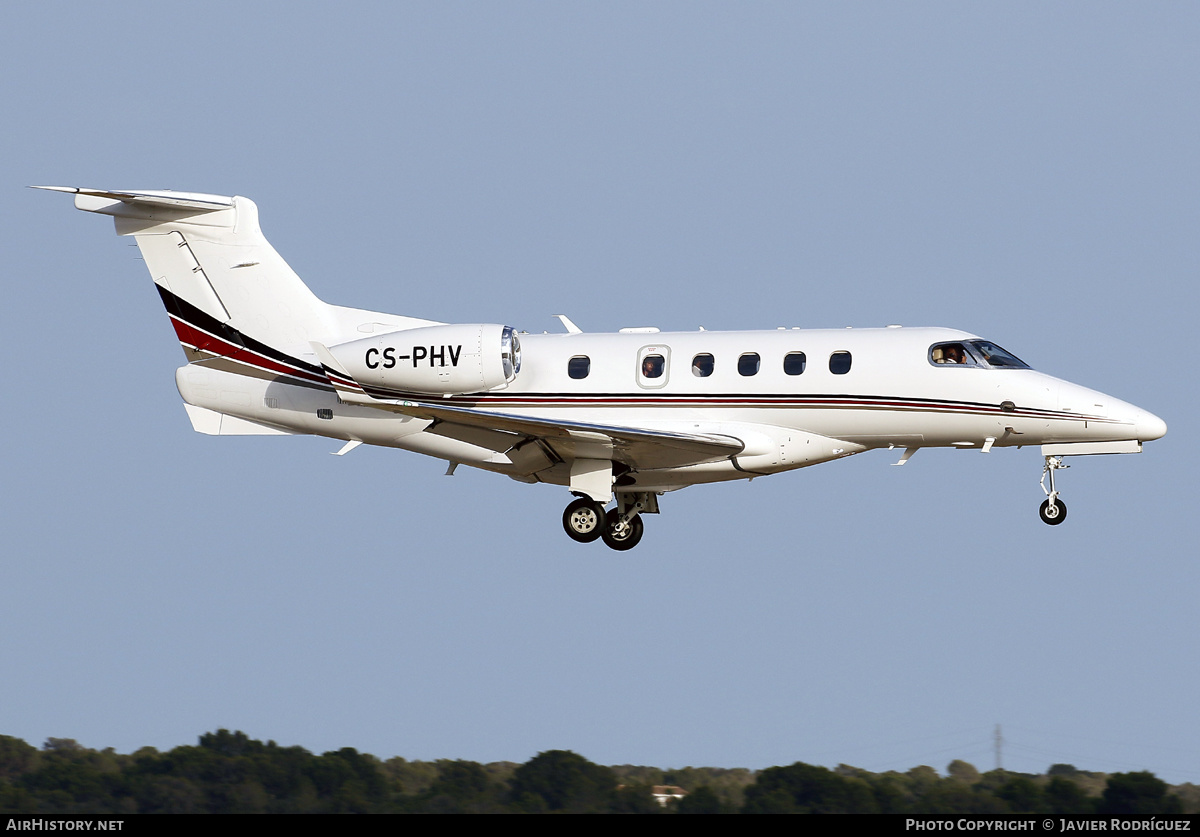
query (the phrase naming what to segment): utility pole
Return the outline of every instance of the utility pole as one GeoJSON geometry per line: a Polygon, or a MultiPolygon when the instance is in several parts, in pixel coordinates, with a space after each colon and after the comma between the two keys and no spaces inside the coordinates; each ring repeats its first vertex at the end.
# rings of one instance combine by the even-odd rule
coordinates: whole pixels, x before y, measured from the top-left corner
{"type": "Polygon", "coordinates": [[[995,766],[996,770],[1002,770],[1002,749],[1003,741],[1000,724],[996,724],[994,734],[995,766]]]}

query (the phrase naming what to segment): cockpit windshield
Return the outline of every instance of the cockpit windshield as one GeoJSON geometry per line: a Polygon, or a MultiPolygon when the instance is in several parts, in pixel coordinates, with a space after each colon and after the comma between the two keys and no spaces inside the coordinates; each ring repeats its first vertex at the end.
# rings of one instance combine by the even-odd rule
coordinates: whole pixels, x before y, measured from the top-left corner
{"type": "Polygon", "coordinates": [[[1029,368],[1029,366],[1014,355],[993,343],[977,340],[970,344],[983,358],[989,366],[1004,368],[1029,368]]]}
{"type": "Polygon", "coordinates": [[[950,342],[934,344],[929,351],[929,362],[934,365],[946,366],[989,368],[1029,368],[1029,366],[1018,358],[995,344],[987,341],[974,340],[972,341],[950,342]]]}

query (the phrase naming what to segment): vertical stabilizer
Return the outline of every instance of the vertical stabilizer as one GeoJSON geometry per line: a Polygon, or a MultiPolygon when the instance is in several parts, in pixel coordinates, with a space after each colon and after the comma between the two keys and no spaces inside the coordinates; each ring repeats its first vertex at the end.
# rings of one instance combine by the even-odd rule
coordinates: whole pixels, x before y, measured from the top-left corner
{"type": "Polygon", "coordinates": [[[337,319],[329,307],[315,296],[261,234],[256,203],[247,198],[164,191],[111,191],[54,187],[56,191],[74,192],[77,209],[113,216],[118,235],[134,236],[190,361],[232,356],[249,344],[291,357],[312,353],[308,341],[334,342],[338,334],[337,319]]]}

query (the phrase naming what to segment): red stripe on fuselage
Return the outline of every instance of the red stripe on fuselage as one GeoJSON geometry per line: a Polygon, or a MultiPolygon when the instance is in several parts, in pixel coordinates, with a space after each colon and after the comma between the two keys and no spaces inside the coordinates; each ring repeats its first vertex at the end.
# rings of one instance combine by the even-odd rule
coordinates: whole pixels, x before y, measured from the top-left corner
{"type": "Polygon", "coordinates": [[[318,382],[328,385],[328,381],[324,378],[266,358],[250,350],[200,330],[177,318],[171,317],[172,324],[181,343],[231,359],[269,371],[318,382]]]}
{"type": "MultiPolygon", "coordinates": [[[[855,407],[874,409],[898,409],[916,411],[985,414],[1026,418],[1087,420],[1108,423],[1114,421],[1103,417],[1035,410],[1004,411],[995,406],[947,402],[941,403],[856,397],[834,398],[741,396],[731,395],[716,397],[699,394],[675,397],[644,395],[597,397],[584,395],[572,397],[527,395],[491,395],[483,398],[457,396],[446,400],[450,404],[478,408],[515,407],[676,406],[734,406],[813,409],[855,407]]],[[[264,370],[330,386],[331,382],[355,394],[366,392],[360,383],[335,372],[325,377],[275,361],[244,347],[201,330],[171,315],[171,322],[181,343],[264,370]]],[[[411,394],[394,393],[376,390],[372,396],[386,398],[413,398],[411,394]]]]}

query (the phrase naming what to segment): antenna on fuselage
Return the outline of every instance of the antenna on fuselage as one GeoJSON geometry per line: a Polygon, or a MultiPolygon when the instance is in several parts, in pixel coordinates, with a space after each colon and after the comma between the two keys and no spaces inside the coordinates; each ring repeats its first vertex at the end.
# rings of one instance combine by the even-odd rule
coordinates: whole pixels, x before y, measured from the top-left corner
{"type": "Polygon", "coordinates": [[[558,318],[566,329],[568,333],[573,334],[582,333],[582,330],[565,315],[563,314],[559,314],[555,315],[552,315],[558,318]]]}

